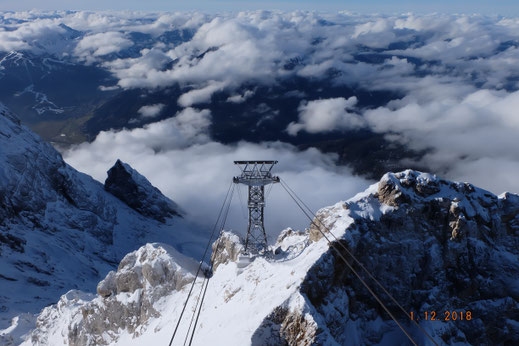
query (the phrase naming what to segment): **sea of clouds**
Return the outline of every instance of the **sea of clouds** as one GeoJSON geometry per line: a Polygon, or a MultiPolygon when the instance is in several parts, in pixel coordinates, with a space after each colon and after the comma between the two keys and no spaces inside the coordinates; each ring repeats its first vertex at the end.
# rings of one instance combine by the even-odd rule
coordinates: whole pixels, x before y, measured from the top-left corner
{"type": "MultiPolygon", "coordinates": [[[[364,189],[371,182],[352,174],[348,167],[336,166],[334,155],[326,155],[312,149],[301,152],[289,144],[277,142],[255,144],[243,142],[225,145],[210,139],[211,110],[200,107],[223,89],[231,95],[226,102],[246,102],[255,92],[251,85],[274,86],[284,80],[298,78],[321,81],[324,85],[344,85],[369,91],[388,90],[402,96],[382,106],[362,108],[356,96],[321,99],[302,99],[298,109],[299,119],[285,129],[291,136],[363,129],[385,135],[388,140],[425,153],[416,163],[450,179],[468,181],[497,193],[505,191],[519,192],[519,113],[519,19],[476,15],[360,15],[347,12],[332,13],[255,11],[232,14],[105,12],[0,13],[0,51],[24,50],[36,54],[52,54],[60,59],[102,66],[116,77],[117,85],[99,86],[110,89],[142,88],[152,90],[177,85],[191,89],[174,101],[184,109],[170,118],[132,130],[102,132],[92,143],[84,143],[65,152],[65,159],[76,168],[103,180],[109,167],[119,158],[130,163],[201,222],[210,223],[230,177],[239,173],[231,161],[238,159],[278,159],[280,163],[276,173],[284,177],[314,209],[347,198],[364,189]],[[179,43],[164,42],[159,37],[175,30],[190,34],[179,43]],[[143,43],[135,33],[145,34],[151,39],[143,43]]],[[[280,187],[273,187],[270,202],[270,228],[276,230],[291,225],[302,227],[307,223],[289,207],[280,187]]],[[[151,104],[140,109],[138,116],[153,118],[163,110],[163,104],[151,104]]]]}

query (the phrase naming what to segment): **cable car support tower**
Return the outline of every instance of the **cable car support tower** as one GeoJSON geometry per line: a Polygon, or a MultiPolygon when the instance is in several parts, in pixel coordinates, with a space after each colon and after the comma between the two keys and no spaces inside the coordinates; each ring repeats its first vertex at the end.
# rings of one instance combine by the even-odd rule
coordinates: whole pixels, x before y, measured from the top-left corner
{"type": "Polygon", "coordinates": [[[241,170],[241,175],[233,178],[234,184],[243,184],[248,186],[248,200],[249,218],[247,234],[245,244],[245,253],[263,253],[267,248],[267,240],[264,222],[265,192],[265,186],[271,184],[281,182],[278,176],[272,176],[271,171],[273,167],[278,161],[236,161],[234,162],[241,170]]]}

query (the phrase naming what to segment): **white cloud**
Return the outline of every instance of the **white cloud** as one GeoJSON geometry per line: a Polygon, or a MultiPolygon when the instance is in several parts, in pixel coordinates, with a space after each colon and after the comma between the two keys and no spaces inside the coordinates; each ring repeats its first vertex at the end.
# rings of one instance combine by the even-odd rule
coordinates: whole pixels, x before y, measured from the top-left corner
{"type": "Polygon", "coordinates": [[[138,112],[142,117],[147,118],[152,118],[158,116],[161,112],[165,106],[164,104],[160,103],[159,104],[147,105],[141,107],[138,111],[138,112]]]}
{"type": "Polygon", "coordinates": [[[30,50],[37,53],[47,51],[45,52],[56,53],[66,48],[67,43],[63,35],[66,34],[65,29],[59,26],[59,23],[52,19],[39,19],[39,20],[24,22],[18,25],[4,27],[0,34],[0,51],[26,50],[30,50]]]}
{"type": "MultiPolygon", "coordinates": [[[[416,150],[428,150],[428,153],[419,161],[424,165],[453,179],[472,181],[496,193],[500,193],[506,190],[519,192],[519,182],[515,177],[517,172],[511,168],[519,166],[519,151],[517,151],[517,135],[519,131],[519,119],[516,111],[519,106],[519,92],[508,93],[503,91],[478,90],[460,98],[454,96],[434,99],[423,103],[415,102],[411,96],[396,108],[392,109],[385,107],[366,111],[363,116],[368,126],[375,132],[398,134],[397,140],[416,150]]],[[[436,87],[441,89],[442,85],[436,87]]]]}
{"type": "Polygon", "coordinates": [[[337,98],[320,100],[316,100],[308,102],[302,102],[299,108],[299,123],[291,122],[287,128],[287,132],[294,137],[299,131],[303,130],[310,133],[322,133],[346,129],[359,128],[365,125],[362,117],[357,114],[347,111],[354,108],[358,99],[354,96],[347,99],[343,98],[337,98]]]}
{"type": "Polygon", "coordinates": [[[172,59],[159,48],[155,47],[154,48],[141,50],[141,56],[137,58],[117,59],[113,61],[105,62],[104,66],[111,70],[119,80],[118,85],[123,88],[139,87],[146,88],[154,88],[167,86],[171,84],[171,79],[168,72],[159,71],[172,59]]]}
{"type": "MultiPolygon", "coordinates": [[[[288,132],[294,136],[300,131],[321,133],[337,129],[355,129],[364,126],[393,140],[400,140],[412,149],[429,151],[421,163],[452,178],[472,180],[497,192],[507,189],[519,191],[514,175],[519,159],[516,152],[517,120],[519,77],[519,52],[518,19],[465,15],[358,15],[347,13],[325,14],[306,12],[289,13],[257,11],[218,15],[201,14],[120,12],[1,13],[3,24],[0,30],[0,51],[28,50],[34,53],[44,52],[67,57],[76,54],[87,62],[98,61],[116,77],[120,88],[159,88],[177,85],[191,88],[177,100],[180,105],[186,107],[210,101],[215,92],[222,90],[229,92],[228,102],[242,102],[252,94],[237,94],[238,90],[253,89],[257,86],[275,86],[289,78],[322,79],[328,83],[366,92],[388,91],[400,97],[377,109],[356,108],[342,95],[326,100],[311,100],[300,105],[298,121],[289,125],[288,132]],[[156,41],[158,36],[169,31],[191,29],[195,36],[187,42],[165,43],[156,41]],[[136,49],[135,56],[112,60],[111,54],[133,45],[136,49]],[[133,42],[132,31],[152,35],[152,43],[133,42]],[[60,23],[80,32],[72,33],[60,23]]],[[[174,119],[154,124],[139,130],[101,133],[95,142],[75,149],[72,153],[99,155],[113,146],[116,153],[121,154],[119,142],[124,143],[132,155],[139,157],[147,153],[154,159],[168,161],[173,154],[183,158],[189,153],[212,161],[195,149],[202,147],[218,157],[228,158],[237,152],[267,154],[261,147],[247,144],[231,148],[211,142],[205,131],[210,123],[210,112],[188,108],[174,119]]],[[[269,145],[272,154],[286,154],[291,160],[298,155],[291,148],[269,145]]],[[[327,173],[332,165],[319,164],[327,173]]],[[[294,90],[303,96],[306,90],[294,90]]]]}
{"type": "Polygon", "coordinates": [[[220,91],[225,87],[226,83],[218,82],[210,82],[208,85],[200,89],[192,90],[186,93],[181,95],[178,100],[178,104],[183,107],[188,107],[199,103],[203,103],[211,101],[211,97],[215,92],[220,91]]]}
{"type": "Polygon", "coordinates": [[[104,91],[112,91],[120,89],[119,86],[116,85],[112,86],[105,86],[101,85],[100,87],[99,85],[99,90],[104,91]]]}
{"type": "MultiPolygon", "coordinates": [[[[104,151],[110,156],[119,150],[128,150],[129,153],[140,153],[139,155],[153,154],[155,151],[184,148],[196,144],[205,143],[209,141],[207,134],[208,129],[211,124],[211,116],[209,110],[199,110],[191,108],[186,108],[173,117],[132,130],[122,130],[118,132],[106,131],[101,132],[93,143],[84,143],[77,146],[74,150],[81,151],[85,148],[92,148],[93,152],[100,154],[104,151]]],[[[100,177],[96,173],[95,178],[100,177]]]]}
{"type": "Polygon", "coordinates": [[[104,32],[83,37],[78,43],[74,51],[76,55],[88,62],[93,62],[98,57],[113,53],[116,53],[133,45],[133,42],[126,38],[124,34],[119,32],[104,32]]]}
{"type": "Polygon", "coordinates": [[[254,91],[252,90],[247,90],[242,94],[236,94],[228,97],[227,102],[236,103],[242,103],[254,95],[254,91]]]}
{"type": "Polygon", "coordinates": [[[275,84],[281,79],[296,75],[308,78],[328,78],[326,72],[332,69],[338,72],[333,82],[354,86],[361,86],[369,90],[390,84],[403,73],[409,85],[420,80],[418,75],[431,74],[464,80],[467,84],[482,85],[486,88],[518,87],[513,81],[519,76],[515,68],[519,58],[513,42],[517,42],[517,19],[461,15],[357,15],[347,13],[323,14],[308,12],[267,12],[263,11],[216,15],[195,13],[90,12],[84,11],[74,12],[39,13],[31,12],[1,14],[7,20],[27,20],[8,24],[0,33],[0,51],[18,50],[49,51],[60,56],[76,55],[88,62],[101,61],[119,80],[119,86],[126,88],[153,88],[169,86],[178,83],[198,89],[206,87],[208,80],[224,84],[232,91],[244,83],[275,84]],[[152,40],[169,31],[191,29],[195,34],[189,42],[170,44],[155,42],[146,44],[139,56],[113,61],[107,55],[141,42],[131,36],[132,31],[152,35],[152,40]],[[389,52],[388,62],[397,59],[403,62],[399,65],[357,62],[358,55],[377,53],[395,43],[389,52]],[[60,23],[79,31],[80,38],[67,37],[67,30],[60,23]],[[423,60],[424,65],[419,66],[404,57],[415,57],[423,60]],[[511,44],[510,49],[505,52],[502,45],[511,44]],[[285,68],[295,61],[293,68],[285,68]],[[389,57],[395,55],[405,58],[389,57]]]}
{"type": "MultiPolygon", "coordinates": [[[[209,228],[213,225],[219,207],[233,176],[239,175],[239,169],[233,165],[233,160],[268,159],[280,160],[273,173],[282,177],[314,210],[351,197],[356,193],[365,189],[371,183],[363,179],[352,175],[348,168],[335,166],[334,157],[311,149],[301,152],[291,145],[278,142],[256,144],[241,142],[234,145],[226,145],[210,141],[205,133],[209,125],[208,112],[190,109],[179,114],[176,118],[152,124],[140,129],[100,133],[92,143],[84,143],[63,154],[69,164],[103,182],[106,177],[106,172],[118,158],[129,163],[144,175],[165,194],[179,203],[187,212],[190,219],[209,228]],[[176,139],[180,135],[183,140],[176,139]]],[[[303,228],[308,226],[308,221],[292,202],[280,186],[276,184],[268,195],[266,213],[266,225],[270,238],[274,239],[282,229],[289,226],[303,228]]],[[[244,186],[240,188],[241,201],[236,194],[227,227],[243,234],[246,230],[246,221],[241,210],[247,206],[239,204],[246,199],[244,186]]]]}
{"type": "Polygon", "coordinates": [[[369,21],[355,26],[355,30],[351,38],[364,45],[376,48],[386,48],[390,43],[395,41],[397,35],[392,31],[394,23],[393,20],[384,18],[376,18],[375,20],[369,21]]]}

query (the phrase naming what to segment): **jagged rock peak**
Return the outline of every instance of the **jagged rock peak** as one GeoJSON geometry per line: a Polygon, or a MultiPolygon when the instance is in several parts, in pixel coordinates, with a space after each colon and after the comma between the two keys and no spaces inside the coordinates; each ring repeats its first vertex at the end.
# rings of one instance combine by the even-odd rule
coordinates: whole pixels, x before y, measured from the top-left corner
{"type": "Polygon", "coordinates": [[[148,180],[129,165],[119,160],[113,166],[108,172],[108,176],[104,185],[106,190],[115,196],[142,215],[153,218],[164,223],[166,219],[175,216],[182,216],[180,208],[171,200],[162,194],[162,192],[151,184],[148,180]]]}
{"type": "Polygon", "coordinates": [[[172,289],[179,289],[189,282],[193,280],[196,269],[196,262],[182,255],[170,246],[163,244],[154,243],[147,244],[139,249],[126,255],[119,264],[117,271],[111,271],[107,274],[106,278],[99,283],[97,287],[98,294],[103,297],[107,297],[124,292],[134,293],[137,289],[142,289],[148,287],[155,287],[161,285],[166,285],[172,289]]]}
{"type": "MultiPolygon", "coordinates": [[[[422,172],[407,170],[402,172],[386,174],[381,180],[362,193],[349,200],[321,210],[317,214],[332,232],[340,234],[338,241],[345,245],[391,293],[407,312],[440,311],[443,317],[447,311],[470,311],[475,317],[469,325],[444,321],[440,329],[426,321],[422,322],[432,337],[447,344],[515,344],[519,341],[518,304],[519,291],[516,284],[519,271],[519,195],[508,193],[498,196],[467,183],[453,182],[422,172]]],[[[377,306],[357,280],[352,280],[350,272],[337,266],[337,256],[329,250],[308,272],[301,290],[316,313],[311,313],[315,320],[321,320],[321,333],[341,344],[348,344],[348,324],[355,323],[356,335],[360,335],[371,344],[381,343],[384,334],[368,326],[378,324],[379,315],[370,315],[377,306]]],[[[289,314],[276,314],[266,319],[263,327],[283,331],[295,318],[289,314]]],[[[321,235],[314,231],[314,238],[319,242],[321,235]]],[[[284,341],[292,336],[281,333],[284,341]]],[[[311,343],[319,343],[317,334],[311,343]]],[[[395,340],[390,344],[402,344],[395,340]]]]}
{"type": "Polygon", "coordinates": [[[237,235],[233,233],[228,231],[224,231],[217,240],[213,243],[212,247],[213,259],[213,267],[215,271],[220,264],[225,264],[231,261],[235,263],[238,259],[238,256],[243,252],[245,247],[242,239],[237,235]]]}
{"type": "MultiPolygon", "coordinates": [[[[0,103],[0,286],[0,330],[8,326],[16,315],[27,312],[34,313],[57,301],[67,288],[78,287],[87,291],[94,291],[98,282],[127,254],[145,243],[159,241],[166,242],[188,253],[200,251],[199,233],[192,231],[196,229],[177,217],[174,223],[156,221],[180,210],[142,177],[139,181],[137,173],[130,174],[130,168],[124,168],[144,203],[144,212],[153,217],[144,216],[106,190],[103,184],[67,165],[58,151],[20,123],[14,114],[0,103]],[[185,250],[179,244],[189,242],[194,245],[185,250]]],[[[115,191],[121,187],[116,184],[111,189],[115,191]]],[[[1,345],[7,343],[0,340],[1,345]]]]}
{"type": "Polygon", "coordinates": [[[486,205],[497,201],[497,196],[487,191],[464,182],[454,182],[439,178],[435,175],[412,170],[405,170],[405,171],[394,173],[387,173],[383,176],[378,184],[378,195],[380,202],[392,206],[397,206],[404,203],[417,202],[422,202],[428,199],[442,197],[451,197],[457,200],[464,198],[474,199],[479,201],[486,205]]]}
{"type": "MultiPolygon", "coordinates": [[[[334,249],[314,229],[302,232],[286,229],[280,235],[270,256],[258,256],[244,266],[240,257],[243,247],[242,239],[230,232],[223,232],[217,242],[221,247],[215,262],[219,268],[213,272],[196,337],[196,344],[241,345],[400,345],[409,343],[405,336],[341,259],[354,256],[408,312],[414,312],[420,324],[439,344],[454,345],[464,344],[485,345],[519,344],[519,289],[516,281],[519,276],[519,196],[509,193],[497,196],[468,184],[450,182],[425,173],[406,171],[387,174],[382,180],[356,196],[319,211],[320,220],[333,235],[334,249]],[[425,311],[433,311],[443,319],[447,313],[470,314],[470,320],[424,320],[425,311]],[[223,326],[232,326],[232,333],[217,333],[223,326]]],[[[46,308],[38,318],[38,325],[27,344],[51,344],[88,345],[113,343],[128,344],[134,339],[136,344],[149,344],[151,339],[166,344],[171,338],[171,325],[177,322],[189,288],[163,290],[164,284],[153,286],[145,276],[144,265],[157,250],[145,247],[124,259],[119,268],[105,279],[102,296],[83,297],[74,292],[65,295],[56,306],[46,308]],[[121,281],[137,283],[118,290],[117,275],[121,281]]],[[[420,330],[384,296],[387,305],[420,345],[429,344],[420,330]]],[[[197,302],[193,298],[185,311],[195,311],[197,302]]],[[[195,293],[203,288],[203,280],[195,283],[195,293]]],[[[187,317],[180,328],[190,328],[187,317]]],[[[373,289],[381,291],[371,280],[367,280],[373,289]]],[[[367,279],[367,274],[358,266],[360,275],[367,279]]]]}
{"type": "Polygon", "coordinates": [[[58,304],[47,307],[43,310],[37,320],[37,329],[33,332],[28,340],[32,344],[53,344],[44,331],[55,326],[61,320],[69,320],[68,333],[68,339],[65,343],[69,345],[107,345],[117,341],[118,332],[125,330],[135,336],[139,335],[139,329],[146,325],[151,318],[156,318],[161,315],[154,306],[159,300],[175,291],[179,291],[194,280],[198,264],[192,259],[184,256],[168,245],[159,243],[148,244],[125,256],[120,263],[116,272],[112,271],[98,285],[98,295],[86,294],[79,291],[73,290],[62,296],[58,304]]]}

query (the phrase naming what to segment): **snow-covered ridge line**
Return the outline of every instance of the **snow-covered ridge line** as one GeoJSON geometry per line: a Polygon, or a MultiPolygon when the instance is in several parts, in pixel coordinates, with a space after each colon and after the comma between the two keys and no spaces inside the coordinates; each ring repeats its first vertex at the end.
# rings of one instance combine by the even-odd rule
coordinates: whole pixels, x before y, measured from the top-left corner
{"type": "MultiPolygon", "coordinates": [[[[130,185],[145,197],[150,204],[146,209],[137,210],[124,201],[105,190],[104,186],[90,177],[77,171],[65,163],[60,155],[54,148],[24,126],[5,106],[0,103],[0,329],[7,327],[11,318],[22,313],[37,313],[45,306],[57,301],[61,295],[71,289],[80,289],[87,292],[94,292],[97,284],[126,254],[149,242],[159,241],[168,243],[185,254],[199,257],[200,231],[180,218],[174,202],[164,196],[143,177],[134,171],[132,176],[139,177],[130,185]]],[[[127,186],[128,181],[111,181],[111,190],[127,186]]]]}
{"type": "MultiPolygon", "coordinates": [[[[435,311],[443,316],[443,311],[471,311],[472,321],[454,321],[434,322],[421,319],[420,324],[441,344],[495,344],[519,341],[519,333],[517,317],[519,292],[517,282],[519,275],[519,195],[507,194],[499,197],[466,183],[450,182],[429,174],[409,170],[397,173],[389,173],[365,192],[353,198],[319,210],[318,216],[330,230],[391,293],[407,310],[419,315],[426,311],[435,311]]],[[[374,344],[399,345],[406,342],[406,338],[338,258],[317,230],[312,228],[302,232],[284,230],[273,248],[272,257],[257,257],[245,267],[238,262],[243,246],[239,237],[227,232],[222,235],[222,250],[219,255],[195,338],[197,344],[254,345],[298,345],[302,344],[359,345],[374,344]]],[[[120,345],[144,345],[152,343],[168,343],[187,292],[187,286],[172,288],[170,280],[162,281],[158,286],[140,285],[130,298],[130,292],[114,291],[113,280],[118,275],[141,270],[152,256],[141,261],[123,260],[117,273],[112,273],[100,284],[102,296],[71,300],[65,296],[60,304],[48,308],[39,316],[38,327],[26,344],[39,340],[52,340],[53,344],[92,345],[96,343],[120,345]],[[113,323],[88,324],[107,312],[106,306],[115,300],[119,302],[112,314],[125,321],[114,328],[113,323]],[[85,315],[78,312],[87,306],[93,308],[85,315]],[[104,293],[107,282],[112,282],[109,294],[104,293]],[[161,293],[148,299],[152,291],[161,293]],[[146,301],[136,309],[136,302],[146,301]],[[73,322],[65,316],[75,316],[73,322]]],[[[390,304],[389,306],[419,344],[429,344],[424,335],[390,304]]],[[[177,258],[157,245],[147,245],[128,257],[141,259],[143,253],[161,251],[161,258],[168,262],[177,258]]],[[[188,328],[189,316],[178,330],[182,340],[188,328]]],[[[155,275],[163,269],[150,265],[155,275]]],[[[190,314],[195,307],[192,301],[187,310],[190,314]]]]}
{"type": "Polygon", "coordinates": [[[114,337],[123,330],[136,337],[140,335],[151,318],[161,316],[154,307],[155,303],[165,296],[173,292],[182,290],[185,286],[193,281],[198,264],[193,260],[184,256],[168,245],[155,243],[146,245],[124,257],[117,270],[109,272],[105,279],[99,283],[97,289],[98,295],[84,294],[78,291],[71,291],[62,296],[58,304],[44,309],[40,314],[36,322],[36,329],[27,340],[26,344],[73,345],[100,345],[114,341],[114,337]],[[41,332],[42,329],[51,333],[41,332]]]}

